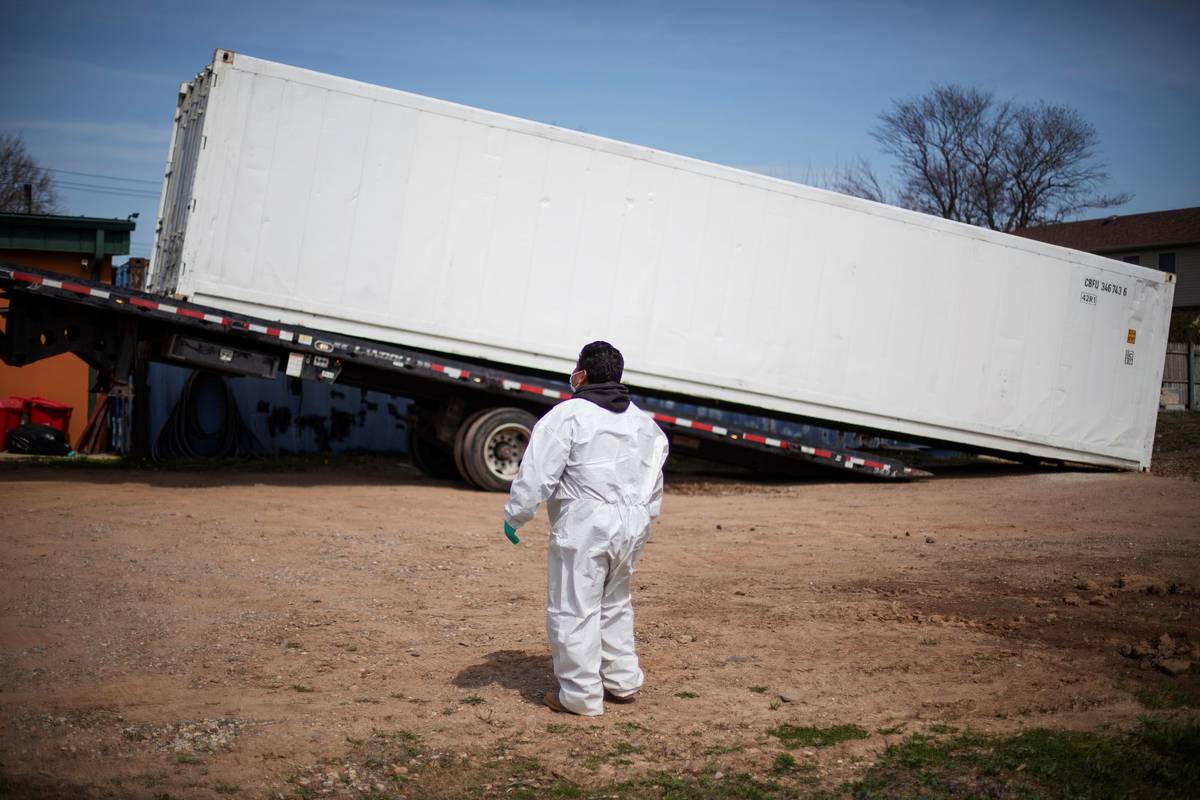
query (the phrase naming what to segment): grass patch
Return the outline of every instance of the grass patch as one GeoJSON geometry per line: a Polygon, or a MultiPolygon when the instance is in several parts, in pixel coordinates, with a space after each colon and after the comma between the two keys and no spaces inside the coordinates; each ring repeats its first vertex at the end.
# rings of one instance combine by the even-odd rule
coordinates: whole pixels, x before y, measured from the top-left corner
{"type": "Polygon", "coordinates": [[[795,771],[797,767],[797,762],[794,756],[789,753],[781,753],[776,756],[772,765],[771,772],[776,775],[783,775],[795,771]]]}
{"type": "Polygon", "coordinates": [[[639,731],[643,731],[647,730],[645,727],[635,722],[622,722],[617,724],[617,729],[626,735],[631,735],[639,731]]]}
{"type": "Polygon", "coordinates": [[[516,788],[505,796],[525,800],[540,800],[544,798],[578,798],[582,800],[596,800],[614,798],[625,800],[641,800],[645,798],[662,798],[666,800],[788,800],[810,796],[785,787],[773,781],[763,781],[744,774],[724,774],[718,780],[714,774],[678,776],[661,773],[652,773],[632,780],[599,788],[585,788],[568,781],[559,781],[536,788],[516,788]]]}
{"type": "Polygon", "coordinates": [[[768,686],[753,686],[748,688],[752,693],[761,694],[765,694],[768,690],[768,686]]]}
{"type": "Polygon", "coordinates": [[[746,745],[742,743],[735,743],[733,744],[727,744],[713,745],[706,748],[703,752],[704,756],[709,757],[734,753],[743,751],[746,745]]]}
{"type": "Polygon", "coordinates": [[[767,730],[768,734],[776,737],[788,748],[804,747],[823,747],[851,740],[868,738],[868,732],[859,726],[851,724],[837,725],[824,728],[784,724],[767,730]]]}
{"type": "Polygon", "coordinates": [[[965,734],[942,740],[917,733],[887,748],[878,762],[862,780],[846,787],[856,800],[888,800],[918,796],[932,800],[968,797],[1038,798],[1049,800],[1097,800],[1115,798],[1178,800],[1195,796],[1195,787],[1200,784],[1200,722],[1173,725],[1151,717],[1130,732],[1114,735],[1035,729],[999,739],[965,734]]]}
{"type": "Polygon", "coordinates": [[[310,693],[314,692],[313,687],[307,685],[301,684],[293,684],[291,688],[295,691],[301,693],[310,693]]]}
{"type": "MultiPolygon", "coordinates": [[[[521,756],[485,761],[468,770],[462,761],[427,750],[416,735],[403,731],[373,734],[350,752],[365,780],[385,783],[388,791],[363,798],[403,796],[484,798],[493,796],[526,800],[573,798],[583,800],[869,800],[993,798],[997,800],[1097,800],[1115,798],[1138,800],[1180,800],[1195,796],[1194,787],[1200,785],[1200,723],[1172,724],[1150,717],[1131,733],[1116,734],[1034,730],[1007,737],[993,737],[957,732],[943,736],[912,734],[888,748],[858,782],[820,788],[814,765],[787,752],[778,753],[758,777],[711,765],[702,774],[670,774],[660,771],[643,772],[629,760],[640,748],[629,742],[617,742],[614,751],[599,750],[580,763],[587,771],[607,764],[617,768],[618,780],[577,783],[551,772],[535,759],[521,756]],[[408,768],[402,779],[391,772],[397,763],[408,768]],[[487,783],[496,791],[480,792],[487,783]]],[[[865,736],[863,729],[848,725],[822,729],[781,726],[771,734],[816,745],[865,736]]]]}
{"type": "Polygon", "coordinates": [[[194,755],[187,753],[181,753],[176,754],[176,763],[183,764],[193,765],[202,763],[202,759],[194,755]]]}
{"type": "Polygon", "coordinates": [[[290,649],[302,649],[302,646],[300,642],[294,640],[290,640],[285,642],[285,648],[290,649]]]}
{"type": "Polygon", "coordinates": [[[240,791],[240,786],[234,784],[230,784],[219,781],[213,784],[213,790],[219,794],[234,795],[240,791]]]}
{"type": "Polygon", "coordinates": [[[462,704],[475,706],[484,704],[485,700],[481,697],[477,695],[471,695],[464,698],[460,701],[462,704]]]}
{"type": "Polygon", "coordinates": [[[881,735],[893,735],[901,733],[905,730],[907,723],[902,722],[896,725],[877,729],[877,733],[881,735]]]}
{"type": "Polygon", "coordinates": [[[1144,708],[1154,710],[1163,710],[1192,707],[1193,703],[1191,699],[1186,693],[1175,687],[1165,687],[1156,689],[1143,689],[1135,692],[1135,696],[1144,708]]]}
{"type": "Polygon", "coordinates": [[[616,743],[611,755],[618,756],[640,753],[643,749],[643,748],[624,741],[616,743]]]}
{"type": "Polygon", "coordinates": [[[695,699],[699,697],[699,694],[689,691],[683,691],[677,692],[674,696],[681,699],[695,699]]]}

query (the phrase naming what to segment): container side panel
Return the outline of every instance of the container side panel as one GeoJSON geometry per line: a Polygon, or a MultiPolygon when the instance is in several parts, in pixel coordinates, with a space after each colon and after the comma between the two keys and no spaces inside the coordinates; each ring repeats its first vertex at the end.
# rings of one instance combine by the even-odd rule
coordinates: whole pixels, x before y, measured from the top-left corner
{"type": "Polygon", "coordinates": [[[282,104],[278,112],[272,166],[267,184],[255,263],[252,272],[242,278],[253,291],[269,296],[292,297],[300,287],[300,270],[307,229],[308,210],[316,173],[312,166],[303,170],[300,165],[315,165],[319,150],[322,128],[319,122],[323,117],[328,92],[307,85],[287,82],[284,88],[282,104]]]}
{"type": "Polygon", "coordinates": [[[804,348],[804,329],[809,323],[797,316],[797,299],[789,279],[797,271],[792,268],[793,227],[791,223],[792,198],[780,193],[771,192],[766,196],[762,211],[762,231],[757,243],[761,252],[755,255],[756,260],[766,264],[777,264],[774,281],[755,280],[752,285],[736,286],[733,293],[747,319],[756,321],[761,345],[750,356],[759,381],[773,385],[788,380],[780,369],[792,348],[804,348]]]}
{"type": "Polygon", "coordinates": [[[652,334],[646,343],[645,352],[653,354],[652,362],[657,370],[661,365],[688,363],[690,359],[689,349],[695,338],[692,326],[699,295],[713,291],[712,287],[701,284],[697,269],[705,253],[705,243],[698,232],[697,221],[706,218],[713,180],[681,170],[671,170],[665,178],[659,202],[664,209],[662,246],[656,278],[652,334]]]}
{"type": "MultiPolygon", "coordinates": [[[[539,206],[530,264],[529,283],[531,287],[543,287],[546,291],[536,312],[527,315],[528,335],[542,341],[555,341],[571,328],[576,313],[573,307],[573,277],[576,273],[586,197],[581,189],[585,182],[591,158],[589,151],[546,140],[546,167],[542,190],[537,202],[539,206]]],[[[607,280],[607,276],[595,276],[597,282],[607,280]]],[[[591,291],[592,287],[581,287],[581,291],[591,291]]]]}
{"type": "Polygon", "coordinates": [[[466,123],[462,127],[460,148],[456,166],[448,222],[448,250],[436,276],[439,297],[442,307],[441,319],[448,328],[468,337],[487,336],[481,326],[505,319],[511,310],[492,305],[484,293],[490,244],[497,214],[497,191],[503,164],[498,149],[500,145],[497,130],[482,125],[466,123]]]}
{"type": "Polygon", "coordinates": [[[445,305],[454,300],[444,294],[443,269],[450,244],[447,236],[463,123],[459,120],[423,113],[417,119],[416,139],[409,175],[408,191],[405,197],[402,229],[389,298],[389,318],[396,320],[400,326],[442,334],[446,330],[441,321],[441,313],[445,305]]]}
{"type": "Polygon", "coordinates": [[[559,302],[568,303],[573,312],[570,328],[561,332],[546,344],[560,349],[565,354],[576,355],[581,345],[596,339],[611,340],[621,338],[607,324],[612,303],[618,298],[621,289],[612,278],[621,253],[621,238],[625,230],[626,212],[625,193],[629,184],[632,166],[628,160],[594,151],[580,191],[584,198],[575,274],[569,277],[569,290],[559,302]]]}
{"type": "Polygon", "coordinates": [[[245,93],[250,111],[244,115],[236,157],[230,160],[238,167],[226,175],[221,195],[215,200],[229,207],[229,218],[223,227],[226,232],[214,270],[220,281],[230,286],[253,287],[256,273],[256,258],[265,219],[269,216],[267,198],[276,146],[278,127],[286,82],[256,76],[241,80],[250,83],[245,93]]]}
{"type": "Polygon", "coordinates": [[[616,291],[607,314],[606,326],[613,336],[636,350],[646,352],[655,313],[655,278],[660,265],[664,217],[659,197],[672,171],[652,164],[634,164],[630,172],[625,194],[624,228],[616,261],[611,267],[611,277],[616,291]]]}
{"type": "Polygon", "coordinates": [[[361,193],[351,247],[345,258],[346,264],[342,294],[343,307],[381,318],[386,315],[394,278],[394,268],[405,219],[405,206],[415,144],[418,113],[392,104],[373,102],[369,132],[365,150],[361,193]]]}
{"type": "Polygon", "coordinates": [[[511,345],[519,341],[532,342],[540,341],[537,336],[526,332],[544,327],[540,321],[547,308],[567,301],[560,284],[534,286],[530,278],[539,213],[548,160],[548,141],[521,133],[509,132],[503,138],[503,153],[496,193],[504,200],[498,204],[490,236],[491,248],[487,256],[483,286],[489,313],[480,321],[480,329],[488,338],[511,345]]]}
{"type": "Polygon", "coordinates": [[[371,121],[372,103],[340,93],[329,93],[323,105],[319,141],[303,231],[303,246],[300,255],[298,286],[303,287],[306,301],[323,300],[340,305],[347,271],[368,266],[350,263],[348,257],[355,232],[360,193],[364,175],[364,154],[371,121]]]}

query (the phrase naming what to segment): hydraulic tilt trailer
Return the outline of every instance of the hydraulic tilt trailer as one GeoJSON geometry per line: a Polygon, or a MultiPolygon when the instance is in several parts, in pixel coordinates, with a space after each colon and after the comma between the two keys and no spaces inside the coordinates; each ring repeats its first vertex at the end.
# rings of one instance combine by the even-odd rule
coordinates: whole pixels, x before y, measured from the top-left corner
{"type": "Polygon", "coordinates": [[[581,343],[610,339],[627,358],[626,382],[652,397],[697,398],[697,406],[847,430],[1016,459],[1149,469],[1174,286],[1173,274],[530,120],[219,50],[210,65],[180,87],[146,287],[158,295],[286,323],[556,378],[570,372],[581,343]]]}
{"type": "MultiPolygon", "coordinates": [[[[74,280],[13,264],[0,264],[0,290],[7,301],[6,331],[0,339],[0,360],[18,367],[62,353],[74,353],[100,372],[102,387],[130,383],[140,362],[161,361],[237,375],[273,378],[281,371],[295,379],[355,386],[410,397],[409,446],[413,462],[428,475],[446,478],[458,477],[483,490],[504,490],[514,476],[534,421],[551,406],[571,397],[565,384],[542,373],[499,365],[469,362],[435,353],[270,321],[86,280],[74,280]]],[[[679,451],[716,461],[802,471],[831,469],[881,479],[910,479],[928,475],[896,460],[857,452],[819,447],[760,431],[739,429],[657,411],[654,416],[679,451]]],[[[706,406],[704,399],[635,390],[653,406],[656,399],[706,406]]]]}

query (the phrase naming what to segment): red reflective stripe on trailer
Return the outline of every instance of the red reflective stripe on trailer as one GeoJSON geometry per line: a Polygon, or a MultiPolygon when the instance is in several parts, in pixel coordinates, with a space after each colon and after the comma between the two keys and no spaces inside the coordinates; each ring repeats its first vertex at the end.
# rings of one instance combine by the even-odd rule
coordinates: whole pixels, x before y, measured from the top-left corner
{"type": "Polygon", "coordinates": [[[766,438],[753,434],[747,433],[743,433],[743,439],[757,443],[766,444],[766,438]]]}
{"type": "Polygon", "coordinates": [[[78,294],[89,295],[91,294],[91,290],[87,287],[77,284],[64,282],[61,286],[62,289],[78,294]]]}
{"type": "Polygon", "coordinates": [[[128,301],[134,306],[150,310],[158,310],[158,303],[140,298],[134,297],[128,301]]]}
{"type": "Polygon", "coordinates": [[[663,422],[667,424],[676,424],[676,418],[671,416],[660,413],[655,413],[653,418],[657,421],[663,422]]]}
{"type": "Polygon", "coordinates": [[[19,281],[36,285],[40,285],[42,282],[42,278],[31,274],[17,272],[13,274],[14,279],[19,281]]]}
{"type": "Polygon", "coordinates": [[[431,363],[432,370],[441,373],[450,375],[451,377],[460,378],[464,378],[468,377],[470,373],[468,371],[457,368],[451,367],[436,363],[431,363]]]}
{"type": "Polygon", "coordinates": [[[813,454],[815,457],[824,458],[828,459],[833,457],[833,453],[830,451],[822,449],[815,449],[813,454]]]}
{"type": "Polygon", "coordinates": [[[281,333],[281,329],[268,327],[266,330],[267,335],[274,336],[278,337],[281,333]]]}
{"type": "Polygon", "coordinates": [[[864,459],[863,464],[864,466],[873,469],[880,470],[884,469],[886,465],[880,462],[870,461],[865,461],[864,459]]]}
{"type": "Polygon", "coordinates": [[[178,308],[176,313],[180,315],[195,319],[204,320],[204,314],[190,309],[178,308]]]}
{"type": "Polygon", "coordinates": [[[713,426],[708,424],[696,421],[692,421],[691,426],[692,428],[707,432],[713,432],[713,426]]]}

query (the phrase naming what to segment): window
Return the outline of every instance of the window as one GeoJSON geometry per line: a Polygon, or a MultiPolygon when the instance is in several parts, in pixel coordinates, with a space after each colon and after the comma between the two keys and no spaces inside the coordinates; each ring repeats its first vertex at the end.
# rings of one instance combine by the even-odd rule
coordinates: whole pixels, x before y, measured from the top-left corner
{"type": "Polygon", "coordinates": [[[1133,255],[1129,256],[1125,256],[1122,260],[1126,263],[1137,265],[1141,264],[1140,263],[1140,257],[1137,255],[1133,255]]]}
{"type": "Polygon", "coordinates": [[[1176,271],[1176,254],[1173,252],[1165,252],[1158,255],[1158,269],[1165,272],[1174,274],[1176,271]]]}

